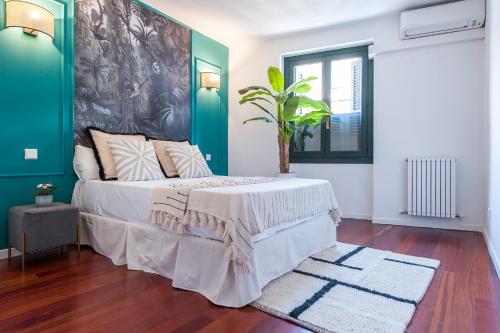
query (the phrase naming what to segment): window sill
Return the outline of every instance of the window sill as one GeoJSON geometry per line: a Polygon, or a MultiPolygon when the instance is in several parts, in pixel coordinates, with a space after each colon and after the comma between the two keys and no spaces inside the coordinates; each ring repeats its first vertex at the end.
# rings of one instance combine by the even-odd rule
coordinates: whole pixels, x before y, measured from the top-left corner
{"type": "Polygon", "coordinates": [[[290,163],[293,164],[373,164],[373,158],[290,158],[290,163]]]}

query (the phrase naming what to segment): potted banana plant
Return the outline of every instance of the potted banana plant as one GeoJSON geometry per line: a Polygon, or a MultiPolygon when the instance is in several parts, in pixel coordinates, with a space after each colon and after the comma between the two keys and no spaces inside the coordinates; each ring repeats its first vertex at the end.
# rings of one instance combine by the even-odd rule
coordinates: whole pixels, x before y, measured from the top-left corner
{"type": "Polygon", "coordinates": [[[238,90],[241,96],[240,105],[251,104],[264,114],[245,120],[243,124],[255,121],[265,122],[273,125],[278,128],[279,162],[280,173],[278,176],[286,176],[290,174],[289,157],[289,147],[290,141],[296,131],[301,129],[306,126],[310,127],[314,127],[320,124],[331,115],[331,111],[329,107],[325,102],[307,97],[306,94],[311,91],[311,87],[310,82],[316,80],[316,77],[309,77],[298,81],[292,84],[288,87],[285,87],[284,78],[280,70],[276,67],[270,66],[267,72],[271,89],[263,86],[252,86],[238,90]]]}

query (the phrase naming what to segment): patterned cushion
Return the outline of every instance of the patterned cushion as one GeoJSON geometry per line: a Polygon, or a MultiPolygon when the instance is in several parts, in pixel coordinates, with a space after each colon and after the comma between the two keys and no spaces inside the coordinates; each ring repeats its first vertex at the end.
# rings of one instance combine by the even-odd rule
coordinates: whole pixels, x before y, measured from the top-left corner
{"type": "Polygon", "coordinates": [[[112,153],[116,168],[118,180],[151,180],[164,179],[154,148],[153,143],[148,141],[134,141],[124,140],[108,139],[108,143],[112,153]]]}
{"type": "MultiPolygon", "coordinates": [[[[180,176],[165,146],[166,143],[178,144],[182,144],[183,142],[170,141],[150,140],[153,142],[157,157],[163,170],[166,177],[175,177],[180,176]]],[[[187,142],[189,141],[184,141],[187,142]]]]}
{"type": "Polygon", "coordinates": [[[181,178],[195,178],[212,176],[213,174],[202,155],[197,145],[192,146],[187,142],[180,143],[164,143],[170,155],[181,178]]]}
{"type": "Polygon", "coordinates": [[[146,141],[145,135],[141,134],[112,134],[96,128],[89,127],[87,130],[91,138],[96,160],[99,166],[99,175],[102,180],[116,180],[117,178],[116,168],[112,154],[109,146],[107,140],[110,139],[137,141],[146,141]]]}

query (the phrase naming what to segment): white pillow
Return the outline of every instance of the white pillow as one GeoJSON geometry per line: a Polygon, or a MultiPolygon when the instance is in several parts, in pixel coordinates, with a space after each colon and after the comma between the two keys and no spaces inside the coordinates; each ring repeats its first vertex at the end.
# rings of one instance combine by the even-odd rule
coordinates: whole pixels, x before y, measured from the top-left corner
{"type": "Polygon", "coordinates": [[[131,181],[164,179],[154,148],[153,143],[149,141],[136,141],[109,139],[107,141],[109,145],[116,168],[118,180],[127,180],[131,181]]]}
{"type": "Polygon", "coordinates": [[[80,180],[84,181],[89,180],[99,179],[99,167],[95,158],[94,151],[90,148],[79,145],[76,145],[75,148],[73,163],[74,170],[80,180]]]}
{"type": "Polygon", "coordinates": [[[166,142],[164,145],[168,151],[181,178],[196,178],[213,176],[213,174],[202,155],[197,145],[192,146],[187,142],[175,143],[175,144],[166,142]]]}

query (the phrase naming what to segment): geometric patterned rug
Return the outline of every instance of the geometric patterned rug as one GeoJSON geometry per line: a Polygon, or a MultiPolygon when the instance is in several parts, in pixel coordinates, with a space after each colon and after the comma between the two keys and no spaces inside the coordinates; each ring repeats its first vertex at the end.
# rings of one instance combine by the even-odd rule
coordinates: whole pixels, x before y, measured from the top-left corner
{"type": "Polygon", "coordinates": [[[439,265],[437,260],[400,254],[359,246],[342,243],[337,243],[337,245],[310,257],[301,263],[296,269],[269,283],[264,289],[261,297],[250,305],[275,316],[289,320],[315,332],[341,333],[374,332],[404,332],[411,320],[418,304],[426,292],[439,265]]]}

